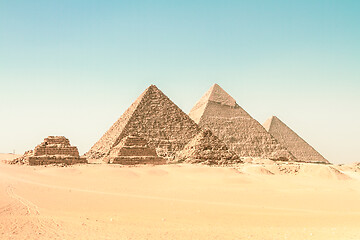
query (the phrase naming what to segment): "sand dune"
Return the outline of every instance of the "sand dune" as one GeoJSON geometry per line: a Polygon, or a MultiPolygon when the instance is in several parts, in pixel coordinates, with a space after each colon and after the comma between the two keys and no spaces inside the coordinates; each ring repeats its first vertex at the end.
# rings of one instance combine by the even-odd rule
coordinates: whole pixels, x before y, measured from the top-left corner
{"type": "Polygon", "coordinates": [[[22,156],[18,154],[6,153],[0,153],[0,161],[11,160],[15,159],[16,158],[22,156]]]}
{"type": "Polygon", "coordinates": [[[227,167],[212,167],[197,165],[175,165],[124,167],[117,165],[101,165],[97,164],[77,165],[69,167],[43,166],[32,167],[28,166],[0,164],[0,239],[7,239],[360,239],[360,182],[356,177],[360,174],[354,171],[352,177],[340,171],[331,165],[301,164],[280,164],[267,161],[267,164],[242,164],[235,168],[227,167]]]}

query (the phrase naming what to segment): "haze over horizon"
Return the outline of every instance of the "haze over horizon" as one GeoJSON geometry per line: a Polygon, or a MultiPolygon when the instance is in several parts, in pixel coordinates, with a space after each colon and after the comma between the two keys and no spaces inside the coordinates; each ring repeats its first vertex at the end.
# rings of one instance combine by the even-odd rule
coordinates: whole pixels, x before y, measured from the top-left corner
{"type": "Polygon", "coordinates": [[[360,15],[360,2],[356,1],[247,1],[183,1],[179,2],[157,1],[28,1],[0,1],[0,81],[1,85],[0,104],[0,152],[14,152],[21,154],[25,151],[33,148],[49,135],[63,135],[70,139],[71,144],[79,147],[80,153],[86,152],[94,144],[149,85],[155,84],[186,113],[215,82],[227,92],[252,116],[261,123],[273,115],[277,116],[332,163],[346,163],[360,160],[358,153],[360,130],[358,122],[360,117],[360,15]]]}

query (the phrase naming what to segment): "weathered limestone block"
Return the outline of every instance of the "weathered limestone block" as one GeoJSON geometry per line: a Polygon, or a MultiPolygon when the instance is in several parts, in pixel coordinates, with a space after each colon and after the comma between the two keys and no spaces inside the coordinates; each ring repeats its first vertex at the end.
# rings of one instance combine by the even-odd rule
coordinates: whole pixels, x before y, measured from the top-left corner
{"type": "Polygon", "coordinates": [[[146,140],[140,137],[136,136],[128,136],[123,138],[120,143],[116,146],[112,148],[108,156],[104,158],[104,162],[112,163],[128,165],[141,164],[165,164],[166,160],[163,158],[158,156],[155,149],[150,147],[149,146],[146,140]]]}
{"type": "Polygon", "coordinates": [[[87,162],[86,158],[80,157],[67,156],[57,155],[46,155],[44,156],[29,156],[28,159],[29,165],[39,165],[58,164],[64,164],[69,165],[81,163],[87,163],[87,162]]]}

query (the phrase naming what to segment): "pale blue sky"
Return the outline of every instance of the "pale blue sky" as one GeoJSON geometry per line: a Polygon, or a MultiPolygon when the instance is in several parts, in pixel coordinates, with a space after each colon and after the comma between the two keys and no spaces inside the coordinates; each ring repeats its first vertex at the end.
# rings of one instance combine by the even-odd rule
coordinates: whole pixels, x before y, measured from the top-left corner
{"type": "Polygon", "coordinates": [[[34,1],[0,0],[0,152],[12,152],[14,148],[18,154],[31,149],[49,135],[64,135],[84,153],[91,147],[148,85],[155,84],[187,113],[211,85],[216,82],[232,95],[243,108],[262,123],[272,114],[279,117],[333,163],[360,161],[358,150],[360,146],[360,106],[360,1],[147,1],[120,1],[40,0],[34,1]]]}

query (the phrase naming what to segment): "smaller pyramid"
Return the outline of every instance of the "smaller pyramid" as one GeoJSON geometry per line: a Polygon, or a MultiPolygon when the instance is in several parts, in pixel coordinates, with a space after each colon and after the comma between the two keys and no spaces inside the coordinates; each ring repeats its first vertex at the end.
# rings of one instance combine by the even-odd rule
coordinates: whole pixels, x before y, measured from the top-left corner
{"type": "Polygon", "coordinates": [[[149,147],[147,141],[143,138],[136,136],[131,135],[122,139],[120,143],[116,146],[111,149],[109,156],[104,159],[109,163],[128,165],[143,164],[165,164],[166,160],[163,158],[158,156],[155,148],[149,147]]]}
{"type": "Polygon", "coordinates": [[[297,161],[307,162],[326,163],[330,163],[326,159],[311,146],[291,129],[284,123],[280,119],[275,116],[270,117],[263,125],[265,129],[283,145],[295,156],[297,161]]]}
{"type": "Polygon", "coordinates": [[[64,164],[69,165],[79,163],[87,163],[86,159],[79,156],[78,150],[76,146],[71,146],[69,141],[66,137],[62,136],[50,136],[45,138],[43,142],[36,146],[34,150],[27,151],[24,155],[16,159],[14,159],[12,163],[35,165],[60,164],[64,164]]]}
{"type": "Polygon", "coordinates": [[[212,165],[233,164],[242,162],[236,153],[228,149],[224,142],[223,142],[217,137],[209,130],[204,130],[199,133],[186,145],[182,151],[180,151],[176,158],[178,162],[197,163],[202,163],[212,165]]]}

